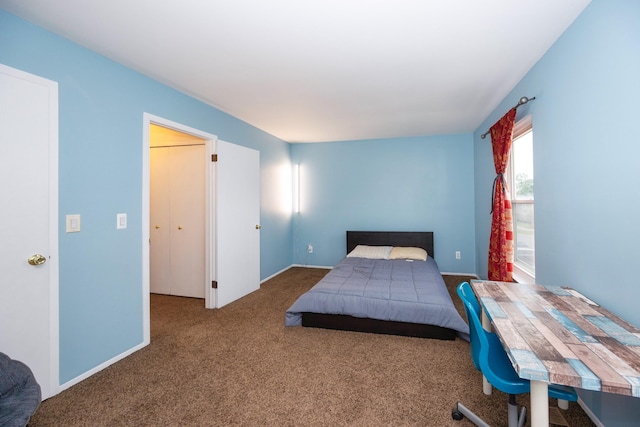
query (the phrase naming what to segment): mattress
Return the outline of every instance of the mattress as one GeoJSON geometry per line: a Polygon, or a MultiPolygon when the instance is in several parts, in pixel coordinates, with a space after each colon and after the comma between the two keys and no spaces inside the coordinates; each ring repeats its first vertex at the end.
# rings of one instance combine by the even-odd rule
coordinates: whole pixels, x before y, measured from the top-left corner
{"type": "Polygon", "coordinates": [[[426,261],[399,259],[374,259],[351,257],[346,257],[309,291],[299,297],[286,312],[285,326],[301,326],[304,312],[346,315],[381,320],[433,325],[455,330],[461,338],[469,340],[469,328],[454,306],[435,260],[429,256],[426,261]]]}

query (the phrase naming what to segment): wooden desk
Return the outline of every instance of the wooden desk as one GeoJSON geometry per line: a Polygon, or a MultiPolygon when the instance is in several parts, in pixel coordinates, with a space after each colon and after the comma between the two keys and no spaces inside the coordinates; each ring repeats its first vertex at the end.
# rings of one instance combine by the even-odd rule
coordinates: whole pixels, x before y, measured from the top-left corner
{"type": "Polygon", "coordinates": [[[640,397],[640,329],[616,316],[571,288],[472,280],[471,286],[507,352],[516,371],[520,377],[531,381],[531,415],[532,427],[549,426],[548,384],[559,384],[590,390],[640,397]]]}

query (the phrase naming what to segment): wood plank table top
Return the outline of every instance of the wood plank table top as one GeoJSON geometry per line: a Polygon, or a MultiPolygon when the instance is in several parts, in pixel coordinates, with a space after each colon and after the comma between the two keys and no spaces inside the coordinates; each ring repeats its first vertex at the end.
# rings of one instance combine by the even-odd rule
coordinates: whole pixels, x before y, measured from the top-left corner
{"type": "Polygon", "coordinates": [[[590,390],[640,397],[640,329],[618,317],[569,287],[545,287],[538,285],[472,280],[471,284],[475,294],[501,340],[517,373],[521,378],[548,383],[564,385],[590,390]]]}

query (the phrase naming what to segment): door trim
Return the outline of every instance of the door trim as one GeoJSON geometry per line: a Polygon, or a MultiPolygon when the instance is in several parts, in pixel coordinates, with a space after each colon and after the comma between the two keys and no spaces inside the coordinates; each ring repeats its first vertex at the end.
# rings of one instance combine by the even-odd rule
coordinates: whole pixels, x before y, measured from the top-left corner
{"type": "Polygon", "coordinates": [[[200,130],[145,112],[143,116],[142,167],[142,216],[141,220],[142,230],[142,287],[144,342],[150,343],[150,250],[149,246],[150,234],[150,125],[154,124],[192,135],[205,140],[207,147],[203,161],[207,162],[205,170],[205,192],[206,196],[205,205],[205,284],[205,308],[215,308],[215,302],[210,284],[212,275],[212,235],[211,231],[213,210],[212,205],[212,192],[210,159],[215,150],[217,136],[204,131],[200,130]]]}
{"type": "Polygon", "coordinates": [[[51,387],[49,391],[50,397],[60,393],[59,358],[59,243],[58,221],[59,217],[59,146],[58,83],[44,79],[40,79],[50,86],[50,109],[51,115],[50,119],[49,156],[49,208],[49,239],[51,259],[49,284],[50,288],[50,347],[51,387]]]}
{"type": "Polygon", "coordinates": [[[43,397],[47,398],[56,395],[61,391],[59,373],[59,361],[60,357],[59,340],[59,236],[58,228],[59,206],[59,173],[58,158],[59,142],[58,83],[54,81],[8,66],[0,64],[0,72],[4,74],[48,88],[49,92],[49,231],[49,252],[50,257],[48,261],[49,269],[49,307],[50,311],[49,320],[49,376],[50,390],[43,390],[43,397]]]}

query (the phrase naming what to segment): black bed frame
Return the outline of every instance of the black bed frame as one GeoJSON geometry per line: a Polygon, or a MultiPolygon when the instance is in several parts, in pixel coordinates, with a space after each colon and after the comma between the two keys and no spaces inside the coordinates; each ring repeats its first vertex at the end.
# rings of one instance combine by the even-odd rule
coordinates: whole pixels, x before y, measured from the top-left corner
{"type": "MultiPolygon", "coordinates": [[[[437,326],[403,322],[385,321],[374,319],[354,317],[346,315],[335,315],[304,312],[302,316],[302,326],[330,329],[372,333],[452,340],[456,339],[457,331],[437,326]]],[[[346,231],[346,242],[347,254],[353,250],[357,245],[419,247],[425,249],[430,256],[434,257],[434,247],[433,232],[395,232],[373,231],[346,231]]]]}
{"type": "Polygon", "coordinates": [[[353,250],[358,245],[385,246],[414,247],[419,247],[425,249],[432,258],[434,257],[434,247],[433,232],[396,232],[374,231],[346,231],[346,246],[347,254],[353,250]]]}

